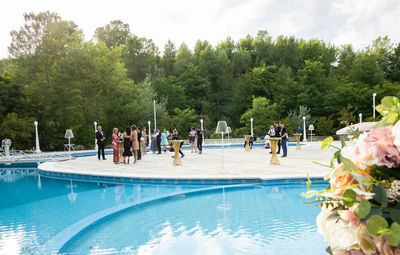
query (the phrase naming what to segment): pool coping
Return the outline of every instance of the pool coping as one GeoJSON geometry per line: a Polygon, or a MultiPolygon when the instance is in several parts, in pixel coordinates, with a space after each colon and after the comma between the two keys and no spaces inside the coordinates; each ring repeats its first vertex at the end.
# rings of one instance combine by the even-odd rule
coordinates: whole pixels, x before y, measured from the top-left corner
{"type": "MultiPolygon", "coordinates": [[[[272,180],[267,183],[254,183],[230,185],[219,185],[210,187],[206,187],[187,191],[173,192],[166,195],[161,195],[145,199],[139,202],[130,202],[102,210],[92,214],[74,223],[55,235],[44,244],[40,249],[39,254],[48,254],[61,253],[77,238],[93,227],[107,220],[112,217],[132,209],[158,202],[170,200],[176,198],[185,198],[189,196],[195,196],[210,192],[215,192],[222,189],[239,189],[250,188],[258,186],[265,186],[296,185],[306,185],[301,181],[307,181],[303,178],[301,179],[291,179],[293,180],[284,179],[272,180]],[[293,181],[297,180],[297,182],[293,181]]],[[[312,178],[315,180],[320,180],[320,178],[312,178]]]]}

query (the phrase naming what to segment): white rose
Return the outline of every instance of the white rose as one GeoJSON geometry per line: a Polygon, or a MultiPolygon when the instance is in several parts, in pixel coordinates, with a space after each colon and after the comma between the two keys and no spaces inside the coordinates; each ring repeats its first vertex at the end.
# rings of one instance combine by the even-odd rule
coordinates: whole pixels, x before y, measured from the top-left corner
{"type": "Polygon", "coordinates": [[[398,121],[395,125],[392,130],[392,133],[394,137],[394,144],[398,149],[399,151],[400,149],[400,121],[398,121]]]}
{"type": "Polygon", "coordinates": [[[330,245],[332,249],[339,250],[347,250],[360,248],[358,244],[358,232],[359,228],[354,226],[349,222],[341,220],[339,216],[333,217],[334,212],[331,211],[331,208],[323,208],[321,212],[317,217],[317,224],[319,232],[323,235],[325,239],[330,245]]]}

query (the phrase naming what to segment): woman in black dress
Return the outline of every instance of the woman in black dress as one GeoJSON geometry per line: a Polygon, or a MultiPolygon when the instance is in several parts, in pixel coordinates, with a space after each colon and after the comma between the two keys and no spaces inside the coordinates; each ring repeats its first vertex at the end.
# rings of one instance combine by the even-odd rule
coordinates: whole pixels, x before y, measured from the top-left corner
{"type": "Polygon", "coordinates": [[[131,147],[132,147],[131,138],[131,128],[129,127],[127,127],[125,132],[123,133],[124,145],[124,150],[123,154],[124,160],[124,164],[126,164],[126,157],[128,157],[128,159],[127,163],[129,164],[130,156],[132,156],[132,152],[131,147]]]}

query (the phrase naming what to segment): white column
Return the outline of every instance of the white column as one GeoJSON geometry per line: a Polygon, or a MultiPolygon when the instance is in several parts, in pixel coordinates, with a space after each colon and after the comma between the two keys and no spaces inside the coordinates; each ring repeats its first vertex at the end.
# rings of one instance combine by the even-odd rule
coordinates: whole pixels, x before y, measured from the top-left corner
{"type": "Polygon", "coordinates": [[[224,136],[224,132],[221,132],[222,138],[222,145],[221,143],[222,149],[222,170],[224,170],[224,144],[223,140],[224,136]]]}
{"type": "Polygon", "coordinates": [[[204,144],[204,138],[203,123],[203,119],[200,119],[201,126],[201,130],[203,134],[202,139],[202,148],[204,144]]]}
{"type": "Polygon", "coordinates": [[[253,118],[250,119],[251,123],[251,136],[253,136],[253,118]]]}
{"type": "Polygon", "coordinates": [[[375,122],[375,98],[377,94],[378,93],[373,93],[373,116],[375,122]]]}
{"type": "Polygon", "coordinates": [[[306,126],[305,122],[306,118],[307,117],[303,116],[303,141],[306,142],[307,142],[306,133],[306,126]]]}
{"type": "Polygon", "coordinates": [[[35,132],[36,136],[35,143],[36,148],[35,151],[36,153],[40,153],[40,151],[41,153],[39,144],[38,131],[38,122],[36,121],[34,121],[35,128],[35,132]]]}
{"type": "Polygon", "coordinates": [[[156,130],[156,102],[157,101],[153,100],[154,110],[154,127],[156,130]]]}
{"type": "Polygon", "coordinates": [[[150,124],[151,126],[151,121],[148,121],[148,129],[149,127],[148,132],[148,136],[149,144],[149,148],[151,148],[151,135],[152,135],[151,131],[151,127],[150,124]]]}
{"type": "Polygon", "coordinates": [[[362,124],[362,113],[359,113],[360,124],[361,122],[362,124]]]}
{"type": "Polygon", "coordinates": [[[95,147],[94,145],[95,150],[98,150],[97,140],[96,137],[97,127],[97,123],[98,122],[94,121],[95,135],[95,147]]]}

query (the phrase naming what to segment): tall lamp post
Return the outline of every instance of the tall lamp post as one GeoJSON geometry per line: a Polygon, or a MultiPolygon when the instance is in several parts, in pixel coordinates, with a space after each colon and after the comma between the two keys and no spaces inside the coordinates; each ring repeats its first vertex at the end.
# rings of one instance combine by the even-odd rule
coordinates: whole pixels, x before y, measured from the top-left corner
{"type": "Polygon", "coordinates": [[[151,126],[151,121],[148,121],[148,129],[149,127],[148,133],[149,147],[150,149],[151,147],[151,135],[152,135],[151,131],[151,127],[150,124],[151,126]]]}
{"type": "Polygon", "coordinates": [[[375,122],[375,98],[377,94],[378,93],[373,93],[373,116],[375,122]]]}
{"type": "Polygon", "coordinates": [[[251,136],[253,136],[253,118],[250,119],[251,123],[251,136]]]}
{"type": "MultiPolygon", "coordinates": [[[[95,133],[96,134],[97,130],[97,123],[98,122],[94,121],[94,125],[95,133]]],[[[97,139],[96,140],[96,136],[95,134],[95,150],[98,150],[97,139]]]]}
{"type": "Polygon", "coordinates": [[[38,122],[36,121],[34,121],[35,131],[35,137],[36,135],[35,139],[36,137],[35,142],[35,147],[36,147],[35,151],[36,153],[40,153],[40,151],[41,153],[39,144],[38,129],[38,122]]]}
{"type": "Polygon", "coordinates": [[[306,142],[307,142],[306,133],[306,126],[305,122],[306,118],[307,117],[303,116],[303,141],[306,142]]]}
{"type": "Polygon", "coordinates": [[[227,125],[226,121],[218,121],[217,127],[215,132],[221,134],[221,138],[222,156],[222,170],[224,170],[224,145],[223,141],[224,133],[226,133],[228,128],[227,125]]]}
{"type": "Polygon", "coordinates": [[[201,129],[201,130],[203,134],[201,143],[203,144],[201,144],[203,148],[204,142],[204,138],[203,123],[203,119],[200,119],[201,129]]]}
{"type": "Polygon", "coordinates": [[[361,122],[362,124],[362,113],[359,113],[360,124],[361,122]]]}
{"type": "Polygon", "coordinates": [[[154,108],[154,129],[156,130],[157,129],[156,126],[156,102],[157,101],[153,100],[154,108]]]}

